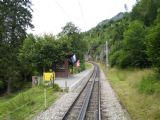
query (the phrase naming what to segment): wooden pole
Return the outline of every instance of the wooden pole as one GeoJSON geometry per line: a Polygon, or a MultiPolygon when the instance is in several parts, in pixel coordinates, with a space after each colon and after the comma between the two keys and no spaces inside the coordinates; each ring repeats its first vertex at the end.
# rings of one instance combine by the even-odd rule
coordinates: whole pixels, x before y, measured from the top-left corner
{"type": "Polygon", "coordinates": [[[46,92],[46,87],[44,90],[44,103],[45,109],[47,107],[47,103],[46,92]]]}

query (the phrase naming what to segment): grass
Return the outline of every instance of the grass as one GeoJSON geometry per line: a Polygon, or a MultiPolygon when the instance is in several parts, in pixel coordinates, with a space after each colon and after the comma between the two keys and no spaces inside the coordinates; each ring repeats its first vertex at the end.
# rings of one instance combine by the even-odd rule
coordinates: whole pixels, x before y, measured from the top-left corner
{"type": "Polygon", "coordinates": [[[154,72],[152,70],[148,69],[142,69],[144,70],[136,69],[131,69],[125,70],[113,68],[111,68],[108,70],[103,66],[101,65],[107,77],[115,91],[118,95],[120,100],[123,105],[128,111],[130,115],[133,120],[160,120],[160,81],[157,81],[155,78],[154,72]]]}
{"type": "Polygon", "coordinates": [[[159,96],[160,94],[160,81],[157,75],[158,74],[153,73],[146,76],[144,76],[138,85],[138,88],[141,93],[144,93],[150,95],[154,95],[152,94],[159,96]]]}
{"type": "Polygon", "coordinates": [[[88,62],[85,62],[85,68],[87,69],[91,69],[92,68],[92,64],[88,62]]]}
{"type": "Polygon", "coordinates": [[[6,119],[17,120],[28,120],[32,119],[35,115],[41,111],[46,109],[48,107],[58,98],[59,94],[59,92],[55,91],[58,89],[58,91],[60,90],[57,86],[53,88],[46,88],[47,103],[47,107],[44,106],[44,87],[40,86],[41,87],[37,87],[31,88],[29,89],[24,92],[19,93],[15,95],[13,96],[15,97],[1,97],[0,102],[0,120],[6,119]]]}

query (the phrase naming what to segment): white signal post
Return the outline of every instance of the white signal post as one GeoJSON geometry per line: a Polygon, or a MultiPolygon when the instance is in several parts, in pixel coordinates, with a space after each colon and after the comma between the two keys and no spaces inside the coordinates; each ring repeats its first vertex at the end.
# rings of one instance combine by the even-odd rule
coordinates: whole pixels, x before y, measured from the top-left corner
{"type": "Polygon", "coordinates": [[[106,40],[106,67],[108,68],[109,67],[108,56],[108,42],[106,40]]]}
{"type": "Polygon", "coordinates": [[[46,89],[44,89],[44,105],[46,109],[47,105],[47,99],[46,96],[47,98],[46,93],[46,89]]]}

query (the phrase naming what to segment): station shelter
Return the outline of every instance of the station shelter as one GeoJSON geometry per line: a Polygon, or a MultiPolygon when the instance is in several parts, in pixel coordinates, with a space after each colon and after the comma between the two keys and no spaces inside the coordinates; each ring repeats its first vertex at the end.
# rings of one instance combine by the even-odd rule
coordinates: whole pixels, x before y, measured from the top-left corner
{"type": "Polygon", "coordinates": [[[76,55],[74,54],[70,54],[66,55],[66,56],[63,62],[61,63],[60,63],[53,65],[53,69],[55,72],[55,76],[58,77],[68,77],[72,74],[71,73],[69,69],[69,65],[74,65],[72,64],[76,63],[77,59],[76,61],[76,55]]]}

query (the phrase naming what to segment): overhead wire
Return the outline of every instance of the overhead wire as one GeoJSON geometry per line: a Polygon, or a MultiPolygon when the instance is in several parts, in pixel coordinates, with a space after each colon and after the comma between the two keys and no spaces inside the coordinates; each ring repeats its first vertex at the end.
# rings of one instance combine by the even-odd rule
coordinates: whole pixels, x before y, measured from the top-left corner
{"type": "Polygon", "coordinates": [[[84,28],[87,24],[86,23],[86,19],[85,19],[83,10],[81,4],[79,0],[77,0],[78,4],[81,14],[82,20],[83,18],[84,28]]]}
{"type": "MultiPolygon", "coordinates": [[[[77,0],[79,8],[81,15],[81,17],[83,21],[84,27],[86,27],[87,26],[86,21],[83,10],[81,4],[79,0],[77,0]]],[[[69,15],[66,11],[57,0],[54,0],[57,5],[67,17],[69,21],[71,21],[71,17],[69,15]]]]}
{"type": "Polygon", "coordinates": [[[57,0],[54,0],[57,5],[67,17],[70,22],[71,20],[69,15],[63,7],[59,4],[57,0]]]}

